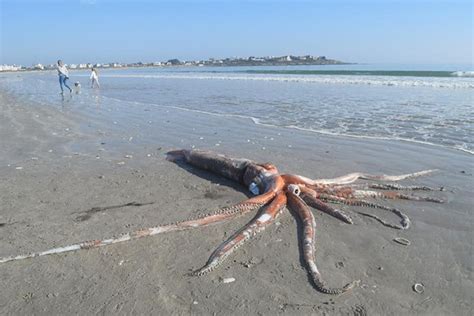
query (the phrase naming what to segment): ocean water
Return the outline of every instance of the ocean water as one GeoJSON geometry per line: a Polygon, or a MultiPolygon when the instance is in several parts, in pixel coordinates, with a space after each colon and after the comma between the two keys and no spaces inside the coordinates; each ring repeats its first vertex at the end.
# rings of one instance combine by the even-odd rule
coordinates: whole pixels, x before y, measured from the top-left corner
{"type": "MultiPolygon", "coordinates": [[[[438,146],[474,154],[474,72],[467,66],[391,65],[342,65],[338,66],[240,67],[219,67],[145,68],[101,70],[99,74],[102,87],[99,92],[88,88],[89,71],[72,71],[70,84],[78,80],[82,85],[82,94],[72,96],[72,103],[93,114],[93,107],[86,106],[96,103],[99,96],[102,106],[117,104],[130,109],[137,109],[136,114],[146,120],[150,114],[139,110],[150,106],[167,107],[180,111],[195,111],[205,115],[217,115],[222,117],[223,123],[233,117],[248,118],[250,124],[268,125],[308,131],[318,134],[338,135],[342,137],[370,138],[420,143],[430,146],[438,146]]],[[[0,74],[0,87],[22,98],[49,106],[56,106],[66,102],[60,97],[56,73],[52,72],[0,74]]]]}

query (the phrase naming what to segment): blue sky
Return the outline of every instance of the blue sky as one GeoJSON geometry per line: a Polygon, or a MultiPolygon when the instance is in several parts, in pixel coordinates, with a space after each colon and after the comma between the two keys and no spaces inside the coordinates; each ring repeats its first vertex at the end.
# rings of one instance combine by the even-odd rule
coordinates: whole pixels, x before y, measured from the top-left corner
{"type": "Polygon", "coordinates": [[[34,63],[52,63],[60,57],[67,63],[92,62],[111,62],[156,61],[178,58],[182,60],[205,59],[209,57],[254,56],[301,54],[324,55],[328,57],[350,62],[371,63],[427,63],[440,64],[473,63],[473,9],[471,1],[457,0],[400,0],[396,1],[372,0],[349,1],[337,0],[292,1],[272,0],[237,1],[224,0],[206,1],[149,1],[74,0],[66,1],[0,0],[1,20],[0,37],[0,63],[30,65],[34,63]]]}

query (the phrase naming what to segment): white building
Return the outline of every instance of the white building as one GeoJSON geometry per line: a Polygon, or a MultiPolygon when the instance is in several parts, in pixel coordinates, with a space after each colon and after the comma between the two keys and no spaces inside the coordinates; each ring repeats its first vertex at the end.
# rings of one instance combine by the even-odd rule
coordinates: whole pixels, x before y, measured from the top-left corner
{"type": "Polygon", "coordinates": [[[0,71],[17,71],[21,70],[21,66],[15,65],[0,65],[0,71]]]}

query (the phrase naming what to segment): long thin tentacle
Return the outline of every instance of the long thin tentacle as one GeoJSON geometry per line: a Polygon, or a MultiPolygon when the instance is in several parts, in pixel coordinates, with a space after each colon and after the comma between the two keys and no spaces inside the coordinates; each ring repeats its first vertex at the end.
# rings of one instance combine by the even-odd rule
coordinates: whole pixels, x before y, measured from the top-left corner
{"type": "Polygon", "coordinates": [[[259,208],[265,205],[275,196],[275,192],[267,192],[267,193],[254,197],[229,207],[225,207],[215,212],[197,218],[166,225],[162,225],[138,230],[133,232],[126,233],[116,237],[100,240],[95,240],[85,241],[67,246],[50,249],[45,251],[32,253],[23,255],[6,257],[0,258],[0,263],[54,254],[76,251],[82,249],[87,249],[96,248],[127,241],[168,232],[185,230],[209,225],[227,220],[249,212],[259,208]]]}
{"type": "MultiPolygon", "coordinates": [[[[386,190],[407,191],[445,191],[445,187],[435,187],[437,188],[427,186],[423,186],[401,185],[394,183],[387,184],[381,183],[351,183],[353,184],[333,185],[328,185],[335,189],[345,188],[348,187],[354,189],[362,189],[366,190],[369,189],[386,190]]],[[[324,185],[319,185],[322,186],[324,185]]]]}
{"type": "Polygon", "coordinates": [[[293,180],[292,183],[299,183],[308,185],[329,184],[347,184],[352,183],[359,179],[371,180],[382,181],[398,181],[402,180],[421,176],[426,175],[435,171],[435,170],[425,170],[413,173],[406,174],[400,175],[374,175],[363,173],[358,172],[349,174],[335,178],[329,179],[312,179],[302,176],[293,176],[293,178],[300,180],[298,181],[293,180]]]}
{"type": "Polygon", "coordinates": [[[437,203],[442,203],[445,202],[441,199],[430,197],[424,197],[412,195],[408,195],[398,192],[386,192],[388,191],[382,192],[370,190],[353,190],[353,194],[355,198],[365,198],[369,197],[374,198],[399,199],[407,200],[420,201],[425,201],[437,203]]]}
{"type": "Polygon", "coordinates": [[[353,203],[357,203],[360,207],[361,206],[376,208],[388,211],[395,214],[401,218],[400,225],[390,223],[375,215],[369,213],[357,211],[359,214],[373,218],[377,220],[385,226],[397,229],[405,230],[410,227],[411,222],[408,216],[400,210],[396,208],[386,206],[372,202],[363,200],[357,200],[353,203]]]}
{"type": "Polygon", "coordinates": [[[339,203],[354,206],[359,206],[375,208],[382,209],[391,212],[395,214],[401,218],[400,225],[390,223],[375,215],[369,213],[357,211],[356,212],[362,215],[373,218],[377,220],[385,226],[390,227],[396,229],[405,230],[409,228],[411,222],[408,216],[398,209],[389,207],[368,201],[363,200],[359,199],[347,199],[339,196],[322,194],[319,197],[323,200],[329,202],[339,203]]]}
{"type": "Polygon", "coordinates": [[[435,188],[427,186],[408,186],[400,185],[395,183],[387,184],[377,183],[373,183],[375,184],[368,184],[367,188],[383,190],[394,190],[415,191],[443,191],[446,189],[443,187],[435,188]]]}
{"type": "Polygon", "coordinates": [[[228,257],[231,253],[242,245],[252,237],[262,231],[276,219],[283,209],[286,204],[286,195],[281,191],[270,204],[267,208],[262,210],[258,215],[224,242],[212,253],[205,266],[192,273],[192,275],[201,276],[208,273],[213,270],[228,257]]]}
{"type": "Polygon", "coordinates": [[[328,288],[323,280],[322,281],[321,275],[315,263],[314,253],[315,251],[314,246],[314,242],[316,223],[313,215],[311,211],[301,198],[294,193],[290,192],[288,194],[288,201],[291,207],[301,219],[304,229],[304,237],[303,244],[304,258],[309,272],[317,290],[327,294],[340,294],[350,290],[357,286],[360,281],[354,281],[341,288],[328,288]]]}
{"type": "Polygon", "coordinates": [[[308,205],[326,213],[343,221],[349,224],[354,224],[351,218],[341,210],[334,208],[320,200],[318,196],[317,192],[304,186],[300,186],[303,195],[303,199],[308,205]]]}
{"type": "MultiPolygon", "coordinates": [[[[430,197],[424,197],[413,195],[408,195],[400,192],[400,190],[394,191],[380,191],[357,189],[353,186],[349,185],[340,185],[336,186],[332,185],[308,185],[309,188],[312,189],[320,194],[335,195],[343,198],[350,199],[358,199],[370,197],[371,198],[399,199],[408,200],[421,201],[425,201],[437,203],[442,203],[445,202],[441,199],[430,197]]],[[[386,186],[381,186],[384,188],[386,186]]]]}

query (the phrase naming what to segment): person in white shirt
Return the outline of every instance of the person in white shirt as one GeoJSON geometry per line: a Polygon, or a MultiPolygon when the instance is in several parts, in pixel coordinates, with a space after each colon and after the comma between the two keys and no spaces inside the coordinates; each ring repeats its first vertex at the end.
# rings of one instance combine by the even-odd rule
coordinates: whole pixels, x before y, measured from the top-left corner
{"type": "Polygon", "coordinates": [[[57,63],[57,68],[59,79],[60,86],[61,90],[61,94],[65,93],[64,92],[63,85],[69,89],[70,93],[72,93],[72,89],[68,86],[66,81],[69,79],[69,75],[68,70],[64,64],[62,60],[58,60],[57,63]]]}
{"type": "Polygon", "coordinates": [[[98,89],[99,87],[100,89],[100,85],[98,79],[98,74],[96,69],[94,68],[90,69],[92,70],[90,77],[91,83],[91,88],[94,88],[94,84],[96,84],[98,89]]]}

